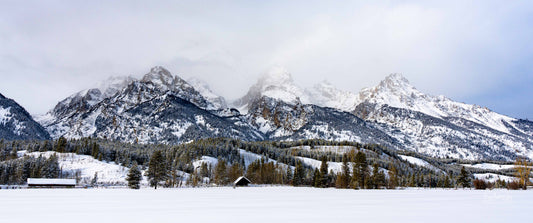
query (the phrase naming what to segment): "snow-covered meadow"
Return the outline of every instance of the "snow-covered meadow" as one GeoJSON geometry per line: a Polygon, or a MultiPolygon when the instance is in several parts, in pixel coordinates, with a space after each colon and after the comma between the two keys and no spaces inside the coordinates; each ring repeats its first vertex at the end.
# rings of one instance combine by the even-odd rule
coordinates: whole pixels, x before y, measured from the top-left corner
{"type": "Polygon", "coordinates": [[[467,190],[421,189],[391,190],[350,190],[284,187],[260,187],[238,188],[222,187],[220,188],[196,188],[156,189],[144,188],[140,190],[118,189],[40,189],[0,190],[0,222],[178,222],[254,222],[415,222],[492,222],[529,221],[531,209],[530,205],[533,198],[533,191],[489,190],[485,191],[467,190]]]}

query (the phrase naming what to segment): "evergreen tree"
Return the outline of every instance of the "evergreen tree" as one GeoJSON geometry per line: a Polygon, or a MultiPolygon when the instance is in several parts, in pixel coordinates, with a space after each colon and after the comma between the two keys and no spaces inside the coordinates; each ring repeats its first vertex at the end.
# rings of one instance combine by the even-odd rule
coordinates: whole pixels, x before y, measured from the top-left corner
{"type": "Polygon", "coordinates": [[[321,173],[319,169],[315,168],[313,174],[312,183],[311,181],[311,186],[316,187],[321,187],[321,173]]]}
{"type": "Polygon", "coordinates": [[[159,183],[159,182],[164,181],[168,178],[168,172],[165,158],[160,150],[156,150],[152,155],[149,162],[148,167],[147,173],[146,173],[151,186],[153,186],[156,190],[159,183]]]}
{"type": "Polygon", "coordinates": [[[133,165],[130,169],[127,176],[126,180],[128,183],[128,187],[132,188],[133,189],[140,189],[140,183],[142,179],[142,174],[136,162],[135,161],[133,165]]]}
{"type": "Polygon", "coordinates": [[[320,172],[320,176],[319,181],[317,187],[321,187],[324,188],[329,186],[328,166],[327,162],[327,158],[326,156],[322,156],[321,161],[320,172]]]}
{"type": "Polygon", "coordinates": [[[292,184],[294,186],[298,186],[302,184],[303,184],[304,177],[305,175],[305,170],[300,160],[297,160],[296,163],[292,184]]]}
{"type": "Polygon", "coordinates": [[[367,162],[365,153],[358,151],[355,157],[353,169],[353,184],[354,188],[364,188],[367,180],[368,172],[368,164],[367,162]]]}
{"type": "Polygon", "coordinates": [[[469,173],[466,170],[464,166],[463,166],[457,180],[457,185],[462,186],[464,188],[470,188],[471,186],[471,181],[469,177],[469,173]]]}
{"type": "Polygon", "coordinates": [[[229,182],[228,178],[226,161],[222,159],[221,161],[220,159],[215,167],[214,179],[215,183],[216,184],[220,186],[221,185],[225,185],[229,182]]]}
{"type": "Polygon", "coordinates": [[[285,184],[291,184],[293,177],[292,171],[290,166],[287,166],[286,171],[286,177],[285,184]]]}
{"type": "Polygon", "coordinates": [[[391,165],[389,172],[389,182],[388,187],[391,189],[393,189],[397,187],[399,183],[398,180],[398,173],[396,167],[393,165],[391,165]]]}
{"type": "Polygon", "coordinates": [[[234,162],[229,168],[228,174],[228,178],[229,182],[233,182],[238,178],[243,175],[243,173],[244,171],[242,166],[238,162],[234,162]]]}
{"type": "Polygon", "coordinates": [[[67,144],[67,140],[63,137],[61,137],[63,136],[59,137],[56,143],[56,151],[60,153],[64,153],[66,149],[67,144]]]}
{"type": "Polygon", "coordinates": [[[340,188],[349,188],[350,183],[351,179],[351,175],[349,166],[348,162],[348,158],[345,154],[343,157],[342,168],[342,172],[340,173],[339,174],[337,178],[338,178],[337,187],[340,188]]]}
{"type": "Polygon", "coordinates": [[[17,159],[18,157],[17,153],[17,149],[14,147],[13,147],[9,155],[9,159],[17,159]]]}

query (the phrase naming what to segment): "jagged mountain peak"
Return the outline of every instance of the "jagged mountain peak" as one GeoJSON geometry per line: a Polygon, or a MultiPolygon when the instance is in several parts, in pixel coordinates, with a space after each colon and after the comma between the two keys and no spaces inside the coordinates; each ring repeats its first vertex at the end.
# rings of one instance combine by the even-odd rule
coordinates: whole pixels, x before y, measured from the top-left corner
{"type": "Polygon", "coordinates": [[[389,75],[378,84],[375,88],[376,90],[383,91],[389,91],[401,93],[412,93],[413,91],[417,91],[415,87],[411,85],[407,78],[405,78],[402,74],[398,73],[393,73],[389,75]]]}
{"type": "Polygon", "coordinates": [[[128,85],[132,82],[136,80],[134,77],[128,76],[112,76],[102,81],[96,85],[96,89],[98,89],[104,98],[112,96],[117,93],[128,85]]]}
{"type": "Polygon", "coordinates": [[[144,75],[142,79],[140,80],[143,82],[150,82],[161,88],[168,89],[168,90],[173,88],[177,83],[178,82],[185,82],[180,78],[171,74],[168,70],[161,66],[157,66],[152,68],[151,68],[150,72],[144,75]]]}
{"type": "Polygon", "coordinates": [[[384,81],[398,83],[409,84],[409,83],[408,79],[403,76],[403,74],[399,73],[390,73],[384,80],[384,81]]]}
{"type": "Polygon", "coordinates": [[[341,90],[337,88],[327,80],[323,80],[323,81],[316,84],[311,88],[305,90],[307,96],[311,101],[311,103],[319,106],[335,108],[344,111],[352,111],[359,102],[359,98],[358,95],[348,91],[341,90]]]}
{"type": "Polygon", "coordinates": [[[275,85],[273,86],[279,85],[283,85],[289,83],[294,83],[291,73],[284,67],[278,66],[276,66],[271,68],[260,77],[258,83],[259,83],[264,86],[275,85]]]}
{"type": "Polygon", "coordinates": [[[388,76],[375,87],[363,89],[359,94],[362,103],[373,104],[381,106],[385,105],[396,108],[407,109],[423,113],[438,118],[450,118],[454,117],[463,119],[487,126],[498,131],[509,133],[508,123],[514,121],[514,119],[491,111],[489,109],[474,105],[457,102],[443,96],[435,96],[421,92],[411,85],[407,79],[400,74],[392,74],[388,76]]]}
{"type": "Polygon", "coordinates": [[[249,90],[247,94],[233,103],[233,105],[239,109],[241,113],[247,113],[250,105],[261,98],[266,97],[285,102],[289,104],[293,104],[310,103],[302,88],[296,85],[293,80],[291,75],[286,68],[277,66],[271,68],[263,74],[253,86],[249,90]]]}

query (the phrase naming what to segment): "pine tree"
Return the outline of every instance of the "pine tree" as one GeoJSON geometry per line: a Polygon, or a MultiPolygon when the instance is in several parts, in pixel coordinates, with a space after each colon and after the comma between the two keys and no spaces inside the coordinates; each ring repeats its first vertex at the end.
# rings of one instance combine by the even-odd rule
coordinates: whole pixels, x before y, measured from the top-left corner
{"type": "Polygon", "coordinates": [[[327,158],[326,156],[322,156],[321,161],[320,172],[320,176],[319,181],[317,187],[320,187],[325,188],[329,186],[328,166],[327,162],[327,158]]]}
{"type": "Polygon", "coordinates": [[[161,151],[157,150],[152,155],[149,162],[148,167],[147,173],[146,173],[151,186],[153,186],[156,190],[159,183],[159,182],[164,181],[168,178],[168,172],[166,162],[164,157],[161,151]]]}
{"type": "Polygon", "coordinates": [[[464,166],[463,166],[457,180],[457,185],[459,185],[463,187],[464,188],[470,188],[471,183],[470,183],[471,181],[469,177],[469,175],[464,166]]]}
{"type": "Polygon", "coordinates": [[[285,184],[291,184],[293,177],[292,171],[290,166],[287,166],[286,171],[286,177],[285,184]]]}
{"type": "Polygon", "coordinates": [[[243,167],[238,162],[234,162],[229,168],[228,174],[228,178],[229,182],[233,182],[234,181],[238,178],[243,175],[243,167]]]}
{"type": "Polygon", "coordinates": [[[345,154],[343,157],[342,167],[342,171],[338,176],[339,181],[338,183],[338,187],[343,188],[349,188],[350,180],[351,182],[350,170],[348,162],[348,158],[345,154]]]}
{"type": "Polygon", "coordinates": [[[215,184],[219,185],[225,185],[229,182],[228,178],[228,174],[226,162],[225,160],[219,160],[215,168],[214,178],[215,184]]]}
{"type": "Polygon", "coordinates": [[[368,172],[368,164],[366,159],[366,155],[362,152],[358,151],[355,157],[353,169],[353,177],[354,185],[353,183],[354,188],[364,188],[367,180],[368,172]]]}
{"type": "Polygon", "coordinates": [[[320,173],[319,169],[315,168],[313,174],[312,183],[311,181],[311,186],[316,187],[321,187],[321,171],[320,173]]]}
{"type": "Polygon", "coordinates": [[[64,153],[67,145],[67,140],[63,137],[59,137],[56,144],[56,151],[60,153],[64,153]]]}
{"type": "Polygon", "coordinates": [[[126,180],[128,183],[128,187],[132,188],[133,189],[140,189],[140,183],[142,179],[142,174],[136,162],[135,161],[133,165],[130,169],[127,176],[126,180]]]}
{"type": "Polygon", "coordinates": [[[294,186],[298,186],[302,184],[304,179],[305,171],[305,170],[300,160],[297,160],[296,163],[292,184],[294,186]]]}
{"type": "Polygon", "coordinates": [[[396,188],[398,185],[398,173],[396,167],[393,165],[391,165],[389,172],[389,188],[392,189],[396,188]]]}

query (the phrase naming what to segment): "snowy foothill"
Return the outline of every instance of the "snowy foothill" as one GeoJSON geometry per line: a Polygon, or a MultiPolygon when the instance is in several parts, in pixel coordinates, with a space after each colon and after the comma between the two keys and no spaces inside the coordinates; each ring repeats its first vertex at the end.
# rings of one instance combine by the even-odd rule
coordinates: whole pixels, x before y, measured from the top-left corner
{"type": "Polygon", "coordinates": [[[494,182],[498,180],[502,180],[508,182],[510,182],[518,180],[518,179],[514,177],[497,174],[491,173],[485,173],[481,174],[474,174],[474,178],[479,179],[481,179],[490,182],[494,182]]]}
{"type": "Polygon", "coordinates": [[[47,158],[55,154],[58,158],[58,162],[60,167],[63,172],[67,172],[74,173],[79,172],[80,180],[79,185],[89,184],[97,173],[97,183],[102,184],[113,185],[117,184],[124,185],[126,184],[126,178],[129,168],[117,164],[113,162],[106,162],[95,159],[91,156],[85,155],[80,155],[72,153],[59,153],[51,151],[26,153],[25,151],[19,151],[17,155],[21,156],[26,155],[36,157],[43,156],[41,157],[47,158]]]}
{"type": "Polygon", "coordinates": [[[412,164],[420,166],[426,167],[433,170],[434,171],[438,172],[442,172],[442,170],[441,170],[436,167],[432,165],[426,161],[419,158],[414,157],[410,156],[403,155],[399,155],[401,158],[412,164]]]}
{"type": "Polygon", "coordinates": [[[476,168],[481,169],[492,170],[496,170],[511,169],[515,167],[515,165],[510,164],[506,165],[502,164],[486,163],[481,163],[477,164],[462,164],[462,166],[476,168]]]}
{"type": "Polygon", "coordinates": [[[56,223],[67,222],[131,222],[192,222],[199,223],[226,222],[239,223],[304,222],[308,223],[321,222],[500,222],[523,221],[530,218],[530,204],[533,199],[532,191],[489,190],[483,191],[457,189],[354,190],[331,188],[327,189],[300,187],[250,187],[246,188],[213,187],[209,188],[198,188],[160,189],[144,188],[140,190],[120,189],[44,189],[0,190],[0,213],[2,222],[52,222],[56,223]]]}

